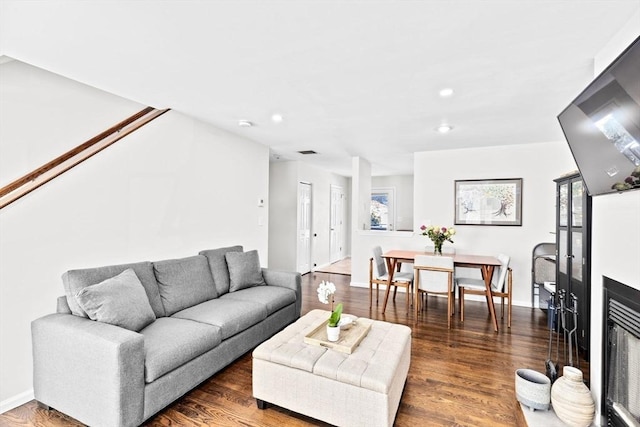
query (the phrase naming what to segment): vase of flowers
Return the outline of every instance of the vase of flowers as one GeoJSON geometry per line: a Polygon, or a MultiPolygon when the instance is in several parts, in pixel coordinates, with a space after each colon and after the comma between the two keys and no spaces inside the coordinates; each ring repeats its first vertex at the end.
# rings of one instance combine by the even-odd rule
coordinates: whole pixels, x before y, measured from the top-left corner
{"type": "Polygon", "coordinates": [[[434,244],[434,255],[442,255],[442,244],[446,241],[453,243],[452,237],[456,232],[453,227],[441,227],[432,225],[428,226],[423,225],[419,228],[422,230],[422,235],[428,236],[434,244]]]}
{"type": "Polygon", "coordinates": [[[327,323],[327,336],[328,340],[334,342],[339,340],[340,332],[340,327],[339,325],[343,308],[342,302],[340,303],[334,308],[334,296],[336,289],[334,283],[322,281],[319,285],[317,291],[319,300],[324,304],[330,304],[331,308],[331,313],[327,323]]]}

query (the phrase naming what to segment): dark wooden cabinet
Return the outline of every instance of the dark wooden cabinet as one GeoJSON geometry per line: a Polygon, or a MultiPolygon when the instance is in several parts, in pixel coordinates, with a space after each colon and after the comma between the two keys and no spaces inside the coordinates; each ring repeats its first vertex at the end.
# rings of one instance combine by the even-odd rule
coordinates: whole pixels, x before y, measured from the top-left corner
{"type": "MultiPolygon", "coordinates": [[[[567,297],[566,303],[571,306],[571,293],[577,297],[578,316],[577,329],[578,345],[588,360],[590,333],[590,300],[591,288],[590,284],[591,264],[591,197],[588,195],[580,174],[571,174],[554,180],[557,186],[556,199],[556,282],[557,290],[565,289],[567,297]]],[[[566,314],[568,327],[572,328],[573,322],[572,315],[566,314]]]]}

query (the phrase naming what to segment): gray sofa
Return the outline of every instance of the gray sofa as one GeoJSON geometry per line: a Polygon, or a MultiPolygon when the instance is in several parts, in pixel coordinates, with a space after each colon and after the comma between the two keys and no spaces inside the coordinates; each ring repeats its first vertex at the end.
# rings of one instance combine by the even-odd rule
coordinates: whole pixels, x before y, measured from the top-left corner
{"type": "Polygon", "coordinates": [[[43,406],[52,407],[90,426],[136,426],[298,318],[301,310],[301,274],[260,269],[257,251],[243,252],[241,246],[201,251],[197,256],[179,259],[129,264],[68,271],[62,276],[66,296],[58,298],[57,312],[32,321],[35,399],[43,406]]]}

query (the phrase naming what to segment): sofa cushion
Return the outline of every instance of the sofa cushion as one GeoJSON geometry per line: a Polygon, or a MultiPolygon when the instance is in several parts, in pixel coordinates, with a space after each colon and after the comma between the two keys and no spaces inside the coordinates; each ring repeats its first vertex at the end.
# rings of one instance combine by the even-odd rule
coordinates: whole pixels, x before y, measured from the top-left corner
{"type": "Polygon", "coordinates": [[[264,305],[267,311],[268,316],[283,308],[296,302],[296,292],[290,289],[276,286],[257,286],[226,294],[219,299],[224,300],[236,300],[252,302],[264,305]]]}
{"type": "Polygon", "coordinates": [[[221,341],[220,328],[208,324],[181,319],[164,317],[159,319],[140,331],[144,338],[145,360],[145,381],[148,383],[152,382],[163,375],[181,366],[185,363],[203,354],[219,345],[221,341]]]}
{"type": "Polygon", "coordinates": [[[88,317],[84,310],[78,304],[75,296],[78,291],[85,287],[99,283],[105,280],[116,276],[129,268],[133,269],[136,275],[144,287],[147,297],[156,317],[160,317],[165,316],[164,307],[161,300],[157,283],[151,262],[141,262],[135,263],[106,266],[93,268],[70,270],[63,274],[62,278],[68,303],[72,313],[79,316],[88,317]]]}
{"type": "Polygon", "coordinates": [[[233,246],[231,247],[227,247],[216,249],[202,251],[198,254],[206,256],[211,270],[218,294],[218,295],[222,295],[228,292],[230,283],[229,273],[225,256],[226,252],[243,252],[243,246],[233,246]]]}
{"type": "Polygon", "coordinates": [[[153,266],[158,284],[161,299],[168,317],[176,312],[216,297],[217,293],[207,260],[204,256],[199,255],[190,257],[154,262],[153,266]]]}
{"type": "Polygon", "coordinates": [[[171,317],[191,320],[203,323],[217,326],[220,328],[223,340],[228,338],[258,323],[267,317],[266,305],[248,301],[234,300],[230,299],[224,300],[218,298],[213,299],[176,313],[171,317]]]}
{"type": "Polygon", "coordinates": [[[143,286],[133,270],[127,269],[114,277],[97,284],[85,287],[76,293],[76,299],[81,308],[87,313],[90,319],[118,326],[134,331],[139,331],[154,321],[156,317],[150,305],[143,286]]]}
{"type": "Polygon", "coordinates": [[[232,292],[254,286],[266,285],[263,277],[257,250],[245,252],[228,252],[225,256],[229,270],[230,282],[230,286],[229,291],[232,292]]]}

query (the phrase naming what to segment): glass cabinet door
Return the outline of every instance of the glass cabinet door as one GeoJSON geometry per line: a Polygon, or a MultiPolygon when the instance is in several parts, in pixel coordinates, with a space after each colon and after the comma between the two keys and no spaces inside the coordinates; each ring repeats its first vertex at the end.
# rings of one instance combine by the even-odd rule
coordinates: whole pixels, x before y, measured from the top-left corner
{"type": "Polygon", "coordinates": [[[568,183],[564,183],[560,185],[559,192],[559,201],[558,199],[559,207],[558,205],[559,213],[559,217],[558,219],[560,227],[564,227],[568,226],[568,211],[569,213],[568,204],[569,203],[568,196],[568,183]]]}
{"type": "MultiPolygon", "coordinates": [[[[582,227],[583,219],[583,205],[582,207],[583,193],[584,189],[582,180],[572,182],[571,195],[571,203],[572,221],[571,223],[572,227],[582,227]]],[[[574,256],[576,253],[574,250],[574,256]]]]}
{"type": "MultiPolygon", "coordinates": [[[[559,227],[557,231],[558,235],[557,248],[558,253],[557,256],[558,268],[559,272],[566,275],[568,272],[567,264],[568,256],[568,240],[567,229],[569,221],[569,182],[563,183],[559,186],[558,201],[558,223],[559,227]]],[[[564,283],[558,283],[562,289],[564,283]]],[[[563,278],[559,278],[561,282],[563,278]]]]}

